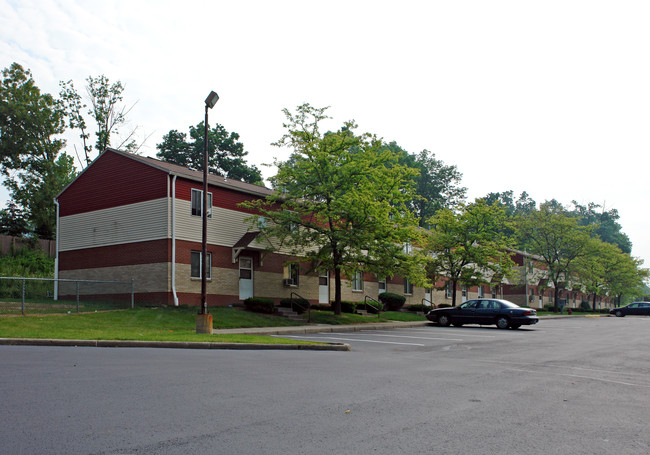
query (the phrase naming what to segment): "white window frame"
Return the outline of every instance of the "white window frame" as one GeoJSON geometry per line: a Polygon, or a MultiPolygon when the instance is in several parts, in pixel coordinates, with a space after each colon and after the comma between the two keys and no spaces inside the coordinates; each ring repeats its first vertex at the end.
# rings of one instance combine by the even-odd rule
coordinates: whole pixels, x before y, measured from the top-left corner
{"type": "Polygon", "coordinates": [[[452,298],[452,282],[448,281],[445,290],[445,297],[448,299],[452,298]]]}
{"type": "Polygon", "coordinates": [[[290,262],[285,265],[284,278],[285,281],[289,286],[296,287],[299,285],[299,279],[300,271],[298,262],[290,262]]]}
{"type": "Polygon", "coordinates": [[[359,292],[363,291],[363,272],[361,271],[357,271],[354,275],[352,281],[352,290],[355,291],[359,292]]]}
{"type": "MultiPolygon", "coordinates": [[[[203,191],[198,189],[191,189],[191,215],[193,216],[202,217],[203,191]],[[195,202],[198,197],[198,204],[195,202]]],[[[211,192],[208,192],[208,205],[207,218],[212,218],[213,197],[211,192]]]]}
{"type": "MultiPolygon", "coordinates": [[[[202,279],[202,251],[191,251],[191,255],[190,272],[191,279],[202,279]],[[198,258],[198,276],[193,274],[195,270],[195,266],[194,262],[195,258],[198,258]]],[[[211,278],[211,254],[209,251],[207,254],[207,264],[206,277],[209,281],[211,278]]]]}
{"type": "Polygon", "coordinates": [[[408,278],[404,278],[404,294],[407,295],[413,295],[413,284],[408,278]]]}
{"type": "Polygon", "coordinates": [[[484,298],[484,291],[483,286],[478,286],[478,298],[484,298]]]}

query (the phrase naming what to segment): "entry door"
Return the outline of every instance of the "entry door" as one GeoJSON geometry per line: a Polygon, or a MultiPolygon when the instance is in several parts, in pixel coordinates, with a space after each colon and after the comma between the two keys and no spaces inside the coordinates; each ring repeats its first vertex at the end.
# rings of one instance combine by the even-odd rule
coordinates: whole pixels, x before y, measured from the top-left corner
{"type": "Polygon", "coordinates": [[[431,306],[432,304],[432,293],[431,288],[425,288],[425,292],[424,297],[425,299],[424,304],[428,306],[431,306]]]}
{"type": "Polygon", "coordinates": [[[244,257],[239,257],[239,299],[244,300],[253,296],[253,262],[252,258],[244,257]]]}
{"type": "Polygon", "coordinates": [[[329,272],[327,271],[319,276],[319,303],[324,304],[329,304],[329,272]]]}

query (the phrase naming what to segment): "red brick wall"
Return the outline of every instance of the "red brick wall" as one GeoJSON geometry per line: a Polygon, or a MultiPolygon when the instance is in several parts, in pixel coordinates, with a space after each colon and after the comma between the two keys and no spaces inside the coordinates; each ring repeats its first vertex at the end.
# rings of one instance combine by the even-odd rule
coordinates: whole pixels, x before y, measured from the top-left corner
{"type": "Polygon", "coordinates": [[[92,268],[123,266],[138,264],[145,264],[165,262],[171,262],[171,239],[163,239],[154,241],[133,243],[110,246],[68,251],[63,251],[59,253],[59,270],[72,270],[92,268]]]}

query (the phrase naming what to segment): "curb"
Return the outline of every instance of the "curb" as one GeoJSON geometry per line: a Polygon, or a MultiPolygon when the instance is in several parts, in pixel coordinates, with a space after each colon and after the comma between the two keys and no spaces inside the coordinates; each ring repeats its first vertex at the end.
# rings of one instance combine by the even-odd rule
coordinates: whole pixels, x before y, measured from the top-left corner
{"type": "Polygon", "coordinates": [[[341,343],[334,343],[322,345],[292,344],[212,343],[214,342],[185,342],[118,340],[77,340],[55,339],[23,339],[1,338],[0,345],[31,346],[57,346],[80,347],[104,347],[113,348],[117,347],[136,348],[158,348],[181,349],[205,349],[240,350],[301,350],[324,351],[350,351],[350,345],[341,343]]]}

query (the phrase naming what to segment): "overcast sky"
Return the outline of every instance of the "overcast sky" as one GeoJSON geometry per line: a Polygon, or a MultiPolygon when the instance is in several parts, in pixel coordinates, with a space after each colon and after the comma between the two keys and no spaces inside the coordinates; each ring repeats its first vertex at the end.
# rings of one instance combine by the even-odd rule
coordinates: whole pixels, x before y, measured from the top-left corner
{"type": "MultiPolygon", "coordinates": [[[[137,103],[130,114],[130,128],[137,127],[139,140],[150,136],[141,152],[153,157],[162,136],[174,128],[185,132],[203,119],[205,98],[212,89],[221,96],[210,114],[210,123],[218,122],[240,134],[252,164],[272,163],[273,157],[286,158],[288,151],[269,146],[283,134],[283,108],[292,109],[306,101],[317,107],[330,106],[331,130],[350,119],[357,120],[360,132],[369,131],[414,153],[427,148],[446,163],[458,166],[471,199],[500,191],[528,192],[538,203],[554,198],[565,204],[594,202],[619,211],[623,228],[633,242],[633,254],[650,264],[650,217],[647,213],[650,125],[650,1],[560,0],[346,1],[146,1],[0,0],[0,67],[5,68],[15,61],[32,70],[37,85],[45,92],[58,94],[58,81],[71,79],[82,89],[86,77],[103,75],[126,84],[125,103],[137,103]]],[[[74,142],[81,152],[81,143],[72,136],[67,149],[72,155],[74,142]]],[[[274,174],[273,168],[262,168],[266,177],[274,174]]]]}

